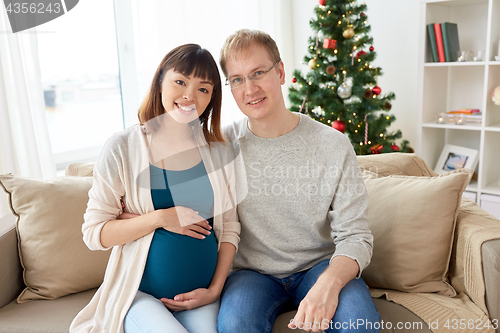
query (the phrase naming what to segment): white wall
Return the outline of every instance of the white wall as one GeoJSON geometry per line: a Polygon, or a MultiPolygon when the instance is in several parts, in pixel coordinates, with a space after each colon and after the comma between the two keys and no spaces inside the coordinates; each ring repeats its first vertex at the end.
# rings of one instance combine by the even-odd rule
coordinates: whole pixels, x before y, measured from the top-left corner
{"type": "MultiPolygon", "coordinates": [[[[384,93],[393,91],[396,95],[391,112],[396,116],[396,121],[392,124],[391,129],[400,129],[403,133],[403,138],[409,140],[412,147],[416,147],[417,133],[417,64],[419,32],[418,28],[419,18],[419,0],[364,0],[368,8],[366,13],[372,30],[370,34],[374,41],[373,45],[377,53],[377,57],[373,64],[382,68],[384,75],[380,77],[378,83],[384,93]]],[[[308,45],[308,38],[316,33],[309,27],[309,21],[314,15],[314,7],[318,4],[318,0],[292,0],[293,5],[294,61],[293,66],[304,71],[308,69],[307,65],[301,63],[303,57],[306,53],[308,45]]]]}

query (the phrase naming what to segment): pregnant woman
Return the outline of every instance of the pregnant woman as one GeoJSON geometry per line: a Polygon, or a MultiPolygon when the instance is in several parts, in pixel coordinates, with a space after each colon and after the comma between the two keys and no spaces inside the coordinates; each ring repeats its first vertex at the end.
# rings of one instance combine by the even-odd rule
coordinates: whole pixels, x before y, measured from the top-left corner
{"type": "Polygon", "coordinates": [[[228,273],[239,241],[240,224],[237,220],[234,192],[233,158],[229,153],[220,131],[221,82],[217,65],[209,52],[194,43],[176,47],[165,56],[155,73],[149,93],[143,101],[138,114],[140,123],[114,135],[107,141],[94,168],[94,181],[82,229],[85,243],[92,250],[112,250],[103,282],[91,301],[76,317],[71,324],[70,332],[191,332],[216,333],[216,322],[219,306],[219,296],[228,273]]]}

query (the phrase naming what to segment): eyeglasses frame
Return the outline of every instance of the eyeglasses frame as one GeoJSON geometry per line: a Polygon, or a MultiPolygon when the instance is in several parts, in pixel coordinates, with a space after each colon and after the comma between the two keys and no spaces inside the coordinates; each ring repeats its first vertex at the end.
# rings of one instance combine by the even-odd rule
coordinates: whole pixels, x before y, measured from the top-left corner
{"type": "MultiPolygon", "coordinates": [[[[236,89],[244,87],[246,83],[247,78],[252,81],[254,82],[255,81],[255,77],[252,78],[253,74],[260,71],[256,71],[254,72],[253,72],[247,76],[243,76],[242,84],[239,86],[232,88],[234,87],[231,87],[229,79],[227,79],[225,80],[225,84],[226,86],[230,86],[231,89],[236,89]]],[[[262,71],[262,74],[260,75],[264,75],[270,72],[281,60],[280,58],[277,62],[275,62],[273,66],[266,71],[262,71]]]]}

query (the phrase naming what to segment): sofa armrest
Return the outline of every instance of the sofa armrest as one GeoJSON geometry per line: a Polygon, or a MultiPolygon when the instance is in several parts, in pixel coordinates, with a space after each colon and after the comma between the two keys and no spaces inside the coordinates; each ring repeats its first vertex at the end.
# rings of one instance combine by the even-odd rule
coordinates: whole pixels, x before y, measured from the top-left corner
{"type": "MultiPolygon", "coordinates": [[[[452,255],[450,262],[450,268],[449,277],[452,285],[459,293],[462,292],[468,295],[471,300],[483,311],[489,314],[490,318],[494,319],[499,317],[498,308],[498,286],[499,281],[490,282],[490,276],[498,276],[498,272],[494,272],[495,268],[490,265],[492,254],[490,250],[494,250],[498,249],[497,240],[500,240],[500,221],[485,211],[473,202],[463,197],[458,216],[452,255]],[[485,301],[488,294],[489,304],[485,301]]],[[[495,252],[496,259],[499,252],[495,252]]]]}
{"type": "MultiPolygon", "coordinates": [[[[500,239],[495,240],[491,240],[484,243],[483,242],[482,249],[483,271],[486,289],[486,304],[491,319],[497,319],[500,323],[500,239]]],[[[496,331],[500,333],[500,330],[496,331]]]]}
{"type": "Polygon", "coordinates": [[[0,219],[0,267],[3,267],[0,270],[0,308],[14,300],[20,293],[24,287],[22,275],[22,268],[18,254],[17,240],[16,227],[15,229],[16,217],[10,214],[0,219]]]}

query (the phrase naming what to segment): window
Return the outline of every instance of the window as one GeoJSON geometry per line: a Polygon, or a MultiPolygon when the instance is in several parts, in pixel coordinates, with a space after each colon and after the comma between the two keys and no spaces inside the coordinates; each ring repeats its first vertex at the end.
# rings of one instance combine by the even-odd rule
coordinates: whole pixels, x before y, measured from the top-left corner
{"type": "Polygon", "coordinates": [[[96,159],[105,141],[114,133],[124,128],[115,27],[113,1],[81,0],[76,7],[64,15],[37,28],[39,58],[45,103],[45,115],[55,161],[58,170],[64,169],[68,163],[80,161],[92,161],[96,159]]]}

